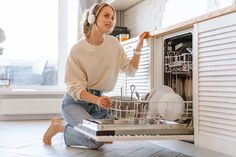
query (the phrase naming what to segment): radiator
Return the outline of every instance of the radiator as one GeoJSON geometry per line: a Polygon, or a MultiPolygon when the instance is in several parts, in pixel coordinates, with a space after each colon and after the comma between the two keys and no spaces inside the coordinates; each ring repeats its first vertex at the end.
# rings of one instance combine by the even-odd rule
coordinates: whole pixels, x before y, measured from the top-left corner
{"type": "Polygon", "coordinates": [[[55,114],[59,114],[60,112],[60,108],[61,98],[20,98],[18,99],[0,99],[0,115],[36,115],[55,114]]]}

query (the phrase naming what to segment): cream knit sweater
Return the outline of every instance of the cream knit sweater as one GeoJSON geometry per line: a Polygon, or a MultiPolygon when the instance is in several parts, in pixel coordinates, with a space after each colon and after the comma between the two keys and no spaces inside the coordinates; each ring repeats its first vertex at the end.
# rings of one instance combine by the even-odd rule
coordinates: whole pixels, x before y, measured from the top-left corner
{"type": "Polygon", "coordinates": [[[137,70],[132,65],[123,48],[115,37],[107,35],[105,35],[104,40],[102,44],[98,46],[90,45],[85,39],[81,39],[77,44],[72,47],[70,54],[68,57],[66,65],[65,82],[67,86],[67,93],[71,96],[76,100],[80,99],[80,93],[84,90],[89,89],[93,89],[106,92],[111,91],[115,87],[119,72],[121,71],[132,77],[134,76],[137,70]]]}

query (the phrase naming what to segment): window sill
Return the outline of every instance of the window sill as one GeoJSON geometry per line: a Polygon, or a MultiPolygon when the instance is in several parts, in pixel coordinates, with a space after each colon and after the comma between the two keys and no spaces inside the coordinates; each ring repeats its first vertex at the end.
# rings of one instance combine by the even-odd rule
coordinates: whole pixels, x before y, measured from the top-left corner
{"type": "Polygon", "coordinates": [[[14,89],[8,88],[0,88],[0,99],[3,98],[11,98],[22,97],[27,98],[25,97],[36,98],[60,98],[64,96],[65,90],[59,89],[41,89],[21,88],[23,89],[17,88],[12,88],[14,89]]]}

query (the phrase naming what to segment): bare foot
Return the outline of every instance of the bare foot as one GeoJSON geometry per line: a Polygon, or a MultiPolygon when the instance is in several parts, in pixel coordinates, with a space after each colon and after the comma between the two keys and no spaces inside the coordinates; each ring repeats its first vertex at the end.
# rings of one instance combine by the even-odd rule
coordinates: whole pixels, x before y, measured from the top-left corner
{"type": "Polygon", "coordinates": [[[113,144],[113,141],[104,141],[104,144],[113,144]]]}
{"type": "Polygon", "coordinates": [[[56,134],[60,132],[64,132],[64,125],[63,121],[59,118],[58,117],[54,117],[52,120],[50,125],[45,133],[43,137],[43,143],[47,145],[51,145],[51,141],[52,137],[56,135],[56,134]]]}

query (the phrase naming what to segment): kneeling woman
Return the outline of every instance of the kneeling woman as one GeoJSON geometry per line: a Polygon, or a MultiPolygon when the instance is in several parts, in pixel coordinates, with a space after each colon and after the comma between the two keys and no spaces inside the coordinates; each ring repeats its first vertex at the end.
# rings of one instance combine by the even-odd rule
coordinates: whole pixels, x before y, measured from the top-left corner
{"type": "Polygon", "coordinates": [[[85,146],[89,148],[96,149],[100,148],[105,143],[96,141],[75,130],[72,128],[82,122],[82,119],[89,119],[93,118],[98,119],[106,118],[107,114],[107,110],[110,106],[110,98],[103,95],[103,92],[107,92],[113,90],[117,81],[119,72],[122,71],[129,76],[134,76],[138,68],[144,38],[148,37],[147,31],[141,34],[132,59],[129,59],[119,41],[115,37],[108,35],[113,29],[115,25],[115,11],[113,7],[105,3],[98,3],[85,12],[82,24],[84,37],[73,46],[67,60],[65,78],[65,82],[67,86],[67,91],[63,99],[61,106],[65,122],[65,124],[58,118],[53,118],[51,124],[45,134],[43,140],[44,143],[50,145],[52,137],[59,132],[64,132],[64,138],[66,146],[85,146]]]}

